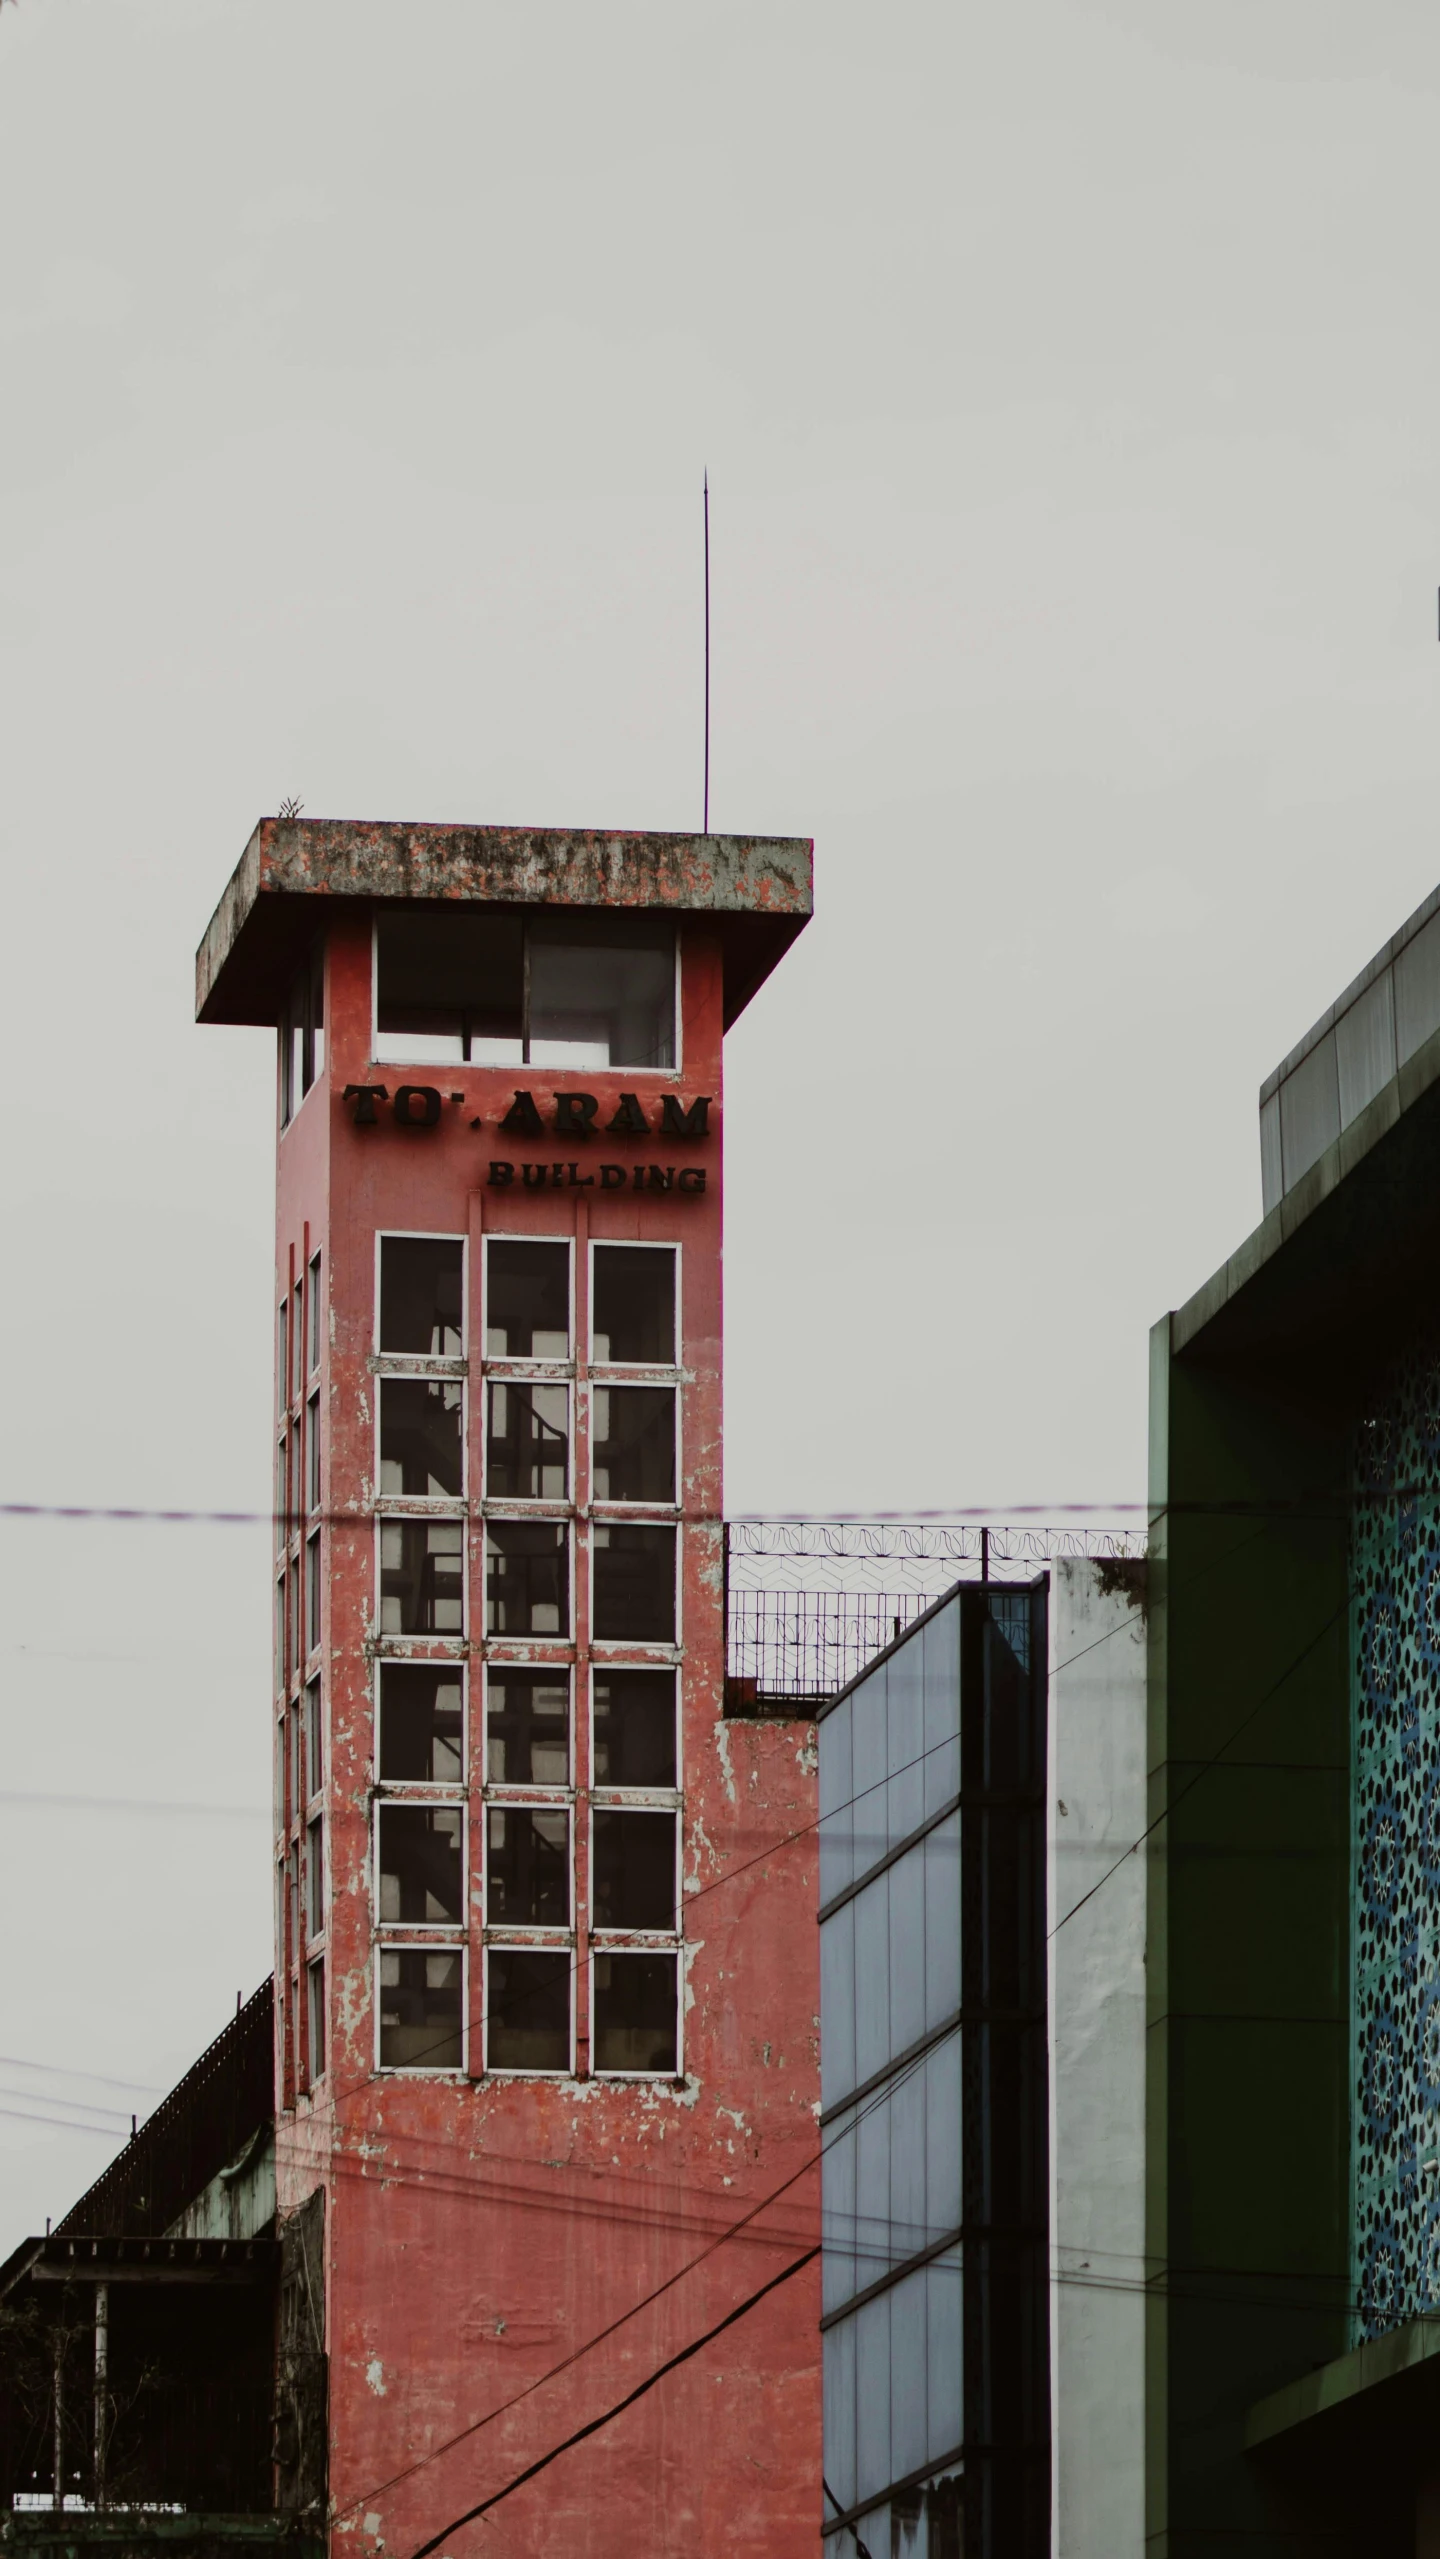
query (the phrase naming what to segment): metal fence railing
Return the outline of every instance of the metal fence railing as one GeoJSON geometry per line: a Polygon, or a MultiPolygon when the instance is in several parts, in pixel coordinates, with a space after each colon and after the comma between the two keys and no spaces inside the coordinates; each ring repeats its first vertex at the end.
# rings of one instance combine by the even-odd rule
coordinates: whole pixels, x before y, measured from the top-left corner
{"type": "Polygon", "coordinates": [[[935,1601],[936,1593],[826,1590],[788,1591],[731,1587],[728,1606],[727,1707],[731,1713],[766,1714],[788,1705],[818,1704],[844,1686],[935,1601]]]}

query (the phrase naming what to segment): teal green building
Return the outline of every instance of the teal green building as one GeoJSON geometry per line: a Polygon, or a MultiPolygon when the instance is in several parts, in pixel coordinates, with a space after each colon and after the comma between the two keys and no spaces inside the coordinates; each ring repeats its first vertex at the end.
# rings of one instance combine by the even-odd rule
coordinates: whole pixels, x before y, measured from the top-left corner
{"type": "Polygon", "coordinates": [[[1238,1253],[1152,1334],[1147,2149],[1147,2550],[1158,2559],[1264,2559],[1309,2551],[1378,2559],[1440,2552],[1440,890],[1436,891],[1289,1056],[1260,1096],[1265,1216],[1238,1253]]]}

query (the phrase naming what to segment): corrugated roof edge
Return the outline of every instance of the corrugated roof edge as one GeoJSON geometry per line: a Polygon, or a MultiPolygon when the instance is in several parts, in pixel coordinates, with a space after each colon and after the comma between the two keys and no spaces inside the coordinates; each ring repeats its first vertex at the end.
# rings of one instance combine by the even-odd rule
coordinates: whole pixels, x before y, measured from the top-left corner
{"type": "Polygon", "coordinates": [[[1356,1001],[1440,909],[1439,884],[1318,1019],[1260,1087],[1260,1106],[1265,1104],[1356,1001]]]}

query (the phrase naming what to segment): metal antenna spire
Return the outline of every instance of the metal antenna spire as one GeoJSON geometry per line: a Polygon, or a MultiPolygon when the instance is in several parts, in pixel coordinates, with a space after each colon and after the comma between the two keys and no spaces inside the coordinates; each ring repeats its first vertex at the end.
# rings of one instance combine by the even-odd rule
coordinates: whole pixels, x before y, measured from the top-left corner
{"type": "Polygon", "coordinates": [[[710,773],[710,561],[708,487],[708,466],[703,469],[704,580],[704,768],[702,833],[708,836],[709,781],[710,773]]]}

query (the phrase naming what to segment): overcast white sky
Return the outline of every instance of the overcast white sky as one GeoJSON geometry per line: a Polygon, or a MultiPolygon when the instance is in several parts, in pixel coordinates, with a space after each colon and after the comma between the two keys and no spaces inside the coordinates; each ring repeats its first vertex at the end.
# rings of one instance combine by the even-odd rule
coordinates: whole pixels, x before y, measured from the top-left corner
{"type": "MultiPolygon", "coordinates": [[[[0,9],[0,698],[5,1227],[0,1499],[265,1504],[273,1065],[266,1034],[192,1027],[192,951],[256,817],[295,792],[310,814],[682,828],[700,822],[699,472],[714,489],[714,825],[816,836],[817,921],[732,1039],[729,1083],[728,1502],[738,1510],[1120,1501],[1143,1493],[1145,1332],[1258,1218],[1258,1081],[1436,879],[1440,392],[1435,267],[1440,18],[1420,0],[1027,0],[978,8],[944,0],[602,0],[26,0],[0,9]]],[[[0,1525],[0,2110],[0,2247],[69,2205],[110,2148],[24,2119],[59,2093],[128,2111],[184,2067],[267,1965],[267,1578],[252,1531],[0,1525]],[[24,1791],[236,1807],[232,1814],[27,1808],[24,1791]]]]}

